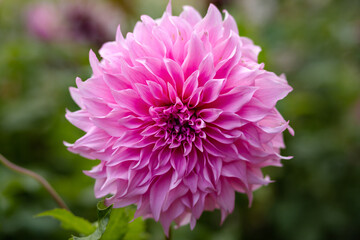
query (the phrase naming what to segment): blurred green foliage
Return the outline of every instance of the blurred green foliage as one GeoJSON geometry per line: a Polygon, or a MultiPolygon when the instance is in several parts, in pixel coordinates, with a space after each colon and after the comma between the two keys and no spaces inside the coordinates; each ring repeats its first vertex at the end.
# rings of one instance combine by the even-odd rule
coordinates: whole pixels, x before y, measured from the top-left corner
{"type": "MultiPolygon", "coordinates": [[[[284,72],[294,91],[277,105],[285,119],[289,119],[296,133],[295,137],[285,134],[287,148],[282,155],[293,155],[294,159],[284,162],[284,168],[269,168],[264,171],[277,182],[256,191],[252,207],[248,209],[246,196],[237,194],[235,212],[230,215],[223,225],[219,226],[220,212],[204,213],[193,232],[186,226],[172,232],[174,239],[246,240],[267,239],[301,240],[360,239],[360,24],[360,1],[350,0],[232,0],[223,1],[217,0],[217,4],[231,13],[237,21],[241,35],[249,37],[263,49],[259,60],[266,63],[266,69],[280,74],[284,72]]],[[[0,4],[0,152],[13,162],[40,173],[54,186],[76,215],[96,221],[96,200],[93,195],[93,180],[81,173],[97,163],[69,153],[63,145],[63,141],[72,142],[84,134],[64,119],[65,108],[76,111],[77,107],[70,97],[67,87],[75,85],[75,75],[85,79],[91,75],[87,52],[91,48],[96,52],[100,46],[90,42],[62,41],[43,41],[30,34],[27,28],[25,12],[34,1],[2,0],[0,4]]],[[[57,206],[37,182],[0,166],[0,239],[67,239],[71,232],[62,232],[57,221],[32,217],[37,214],[57,206]]],[[[147,14],[153,17],[160,17],[167,4],[166,0],[148,1],[135,0],[131,1],[112,0],[123,20],[122,31],[130,31],[141,14],[147,14]]],[[[198,1],[173,0],[175,14],[179,13],[181,4],[193,4],[203,15],[209,2],[204,0],[198,1]]],[[[148,219],[149,239],[163,239],[163,234],[160,225],[148,219]]]]}

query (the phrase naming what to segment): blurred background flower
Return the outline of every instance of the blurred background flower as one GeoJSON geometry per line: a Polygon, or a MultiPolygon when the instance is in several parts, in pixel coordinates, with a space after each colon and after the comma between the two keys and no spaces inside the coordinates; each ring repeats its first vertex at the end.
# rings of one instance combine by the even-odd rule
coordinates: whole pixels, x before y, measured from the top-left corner
{"type": "Polygon", "coordinates": [[[55,42],[58,44],[65,42],[69,42],[88,43],[99,48],[104,42],[111,40],[114,34],[114,30],[122,21],[122,12],[120,8],[114,8],[113,4],[104,1],[86,0],[76,0],[74,1],[66,1],[58,2],[46,1],[30,4],[26,13],[26,22],[29,33],[41,40],[55,42]]]}
{"type": "MultiPolygon", "coordinates": [[[[260,61],[265,63],[265,69],[281,74],[283,71],[294,90],[278,107],[285,119],[289,119],[297,137],[286,136],[287,149],[282,155],[294,155],[294,159],[284,162],[284,168],[269,168],[265,170],[277,182],[255,192],[252,208],[248,209],[246,196],[237,195],[234,213],[219,227],[220,213],[204,213],[193,232],[186,226],[174,232],[174,239],[294,239],[358,239],[360,234],[360,128],[359,124],[360,78],[360,1],[348,0],[291,0],[218,0],[213,2],[221,8],[226,8],[237,21],[241,36],[248,36],[261,46],[260,61]]],[[[82,38],[70,37],[53,40],[51,35],[43,40],[29,30],[28,12],[43,1],[1,0],[0,5],[0,152],[15,163],[39,172],[50,181],[77,215],[96,220],[96,201],[93,195],[93,181],[82,173],[82,169],[90,169],[95,163],[67,152],[61,141],[73,142],[83,134],[64,119],[65,107],[73,111],[77,109],[68,93],[68,87],[75,84],[74,77],[88,78],[91,72],[88,61],[89,47],[96,52],[105,38],[89,37],[82,38]]],[[[69,234],[61,230],[55,220],[32,218],[35,214],[56,207],[55,203],[36,182],[12,172],[0,165],[0,239],[65,239],[69,234]]],[[[102,14],[95,14],[95,19],[105,19],[106,25],[116,17],[122,24],[123,34],[131,30],[141,14],[146,14],[155,18],[160,17],[167,4],[167,0],[142,1],[108,0],[100,3],[111,4],[111,10],[101,10],[102,14]]],[[[210,1],[204,0],[173,0],[174,14],[178,14],[184,4],[192,5],[204,14],[210,1]]],[[[45,1],[60,15],[66,12],[62,6],[72,5],[72,1],[45,1]]],[[[162,239],[161,227],[148,220],[148,229],[151,233],[151,239],[162,239]]],[[[64,17],[57,20],[43,20],[44,25],[56,26],[64,17]]],[[[96,13],[100,2],[84,1],[96,13]]],[[[116,27],[111,27],[109,34],[106,38],[114,39],[116,27]]],[[[72,23],[70,29],[78,29],[79,24],[72,23]]]]}
{"type": "Polygon", "coordinates": [[[56,8],[55,5],[48,2],[42,2],[37,4],[31,5],[27,11],[26,21],[27,27],[30,33],[42,40],[47,41],[56,40],[62,33],[62,28],[63,24],[59,13],[56,8]]]}

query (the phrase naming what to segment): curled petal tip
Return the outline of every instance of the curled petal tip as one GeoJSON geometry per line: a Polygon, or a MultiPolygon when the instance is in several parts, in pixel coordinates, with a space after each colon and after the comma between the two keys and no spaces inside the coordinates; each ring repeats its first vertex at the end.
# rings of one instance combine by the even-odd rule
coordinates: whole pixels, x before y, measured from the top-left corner
{"type": "Polygon", "coordinates": [[[121,43],[124,39],[123,35],[122,35],[120,23],[117,28],[116,35],[116,41],[117,43],[121,43]]]}
{"type": "Polygon", "coordinates": [[[93,71],[94,76],[98,76],[98,75],[102,74],[101,67],[100,68],[100,63],[96,55],[93,51],[92,48],[89,52],[89,58],[91,67],[93,71]]]}
{"type": "Polygon", "coordinates": [[[173,1],[169,0],[169,2],[166,8],[166,12],[170,15],[172,15],[172,2],[173,1]]]}

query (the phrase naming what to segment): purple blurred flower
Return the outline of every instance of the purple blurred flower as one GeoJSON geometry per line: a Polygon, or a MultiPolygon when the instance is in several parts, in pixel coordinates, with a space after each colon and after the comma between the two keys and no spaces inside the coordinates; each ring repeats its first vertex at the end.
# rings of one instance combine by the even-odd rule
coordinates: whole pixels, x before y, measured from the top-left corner
{"type": "Polygon", "coordinates": [[[77,88],[70,88],[71,95],[81,109],[75,112],[67,112],[66,117],[73,124],[87,133],[73,144],[67,144],[69,150],[91,159],[99,159],[101,163],[86,174],[96,179],[95,194],[97,198],[108,196],[106,203],[118,208],[133,204],[138,205],[135,217],[142,216],[160,221],[166,234],[172,221],[179,226],[190,223],[192,229],[204,210],[221,209],[222,221],[234,208],[235,192],[247,193],[251,203],[253,190],[270,182],[269,178],[262,175],[261,168],[268,166],[281,166],[279,151],[284,147],[282,132],[286,129],[292,130],[275,107],[277,101],[285,97],[292,89],[285,79],[263,69],[263,64],[258,64],[257,57],[260,50],[250,39],[239,36],[236,21],[225,11],[224,20],[216,7],[211,4],[204,19],[192,7],[186,6],[180,16],[172,16],[170,3],[162,18],[154,20],[148,16],[142,16],[132,32],[123,37],[119,27],[115,41],[106,43],[99,52],[103,59],[100,63],[94,53],[90,51],[90,61],[93,71],[92,77],[83,82],[77,78],[77,88]]]}
{"type": "Polygon", "coordinates": [[[119,8],[114,12],[114,7],[106,4],[100,1],[86,0],[78,0],[74,1],[67,1],[56,4],[57,3],[41,2],[29,7],[26,16],[27,25],[30,32],[41,40],[48,41],[83,42],[90,43],[100,47],[105,42],[110,40],[113,35],[113,30],[121,21],[121,13],[119,8]]]}
{"type": "Polygon", "coordinates": [[[46,2],[31,6],[27,11],[26,16],[27,29],[29,29],[30,33],[44,41],[49,41],[53,40],[57,38],[57,36],[61,35],[62,30],[61,29],[62,24],[61,18],[59,14],[54,5],[46,2]]]}

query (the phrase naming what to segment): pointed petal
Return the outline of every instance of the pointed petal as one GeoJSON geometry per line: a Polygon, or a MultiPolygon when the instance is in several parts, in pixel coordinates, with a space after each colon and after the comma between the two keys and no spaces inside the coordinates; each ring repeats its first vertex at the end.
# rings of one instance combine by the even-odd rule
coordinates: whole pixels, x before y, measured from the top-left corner
{"type": "Polygon", "coordinates": [[[150,190],[150,207],[154,217],[155,221],[158,221],[160,217],[161,210],[165,201],[167,194],[169,190],[171,177],[167,174],[168,175],[160,176],[158,179],[152,186],[150,190]]]}

